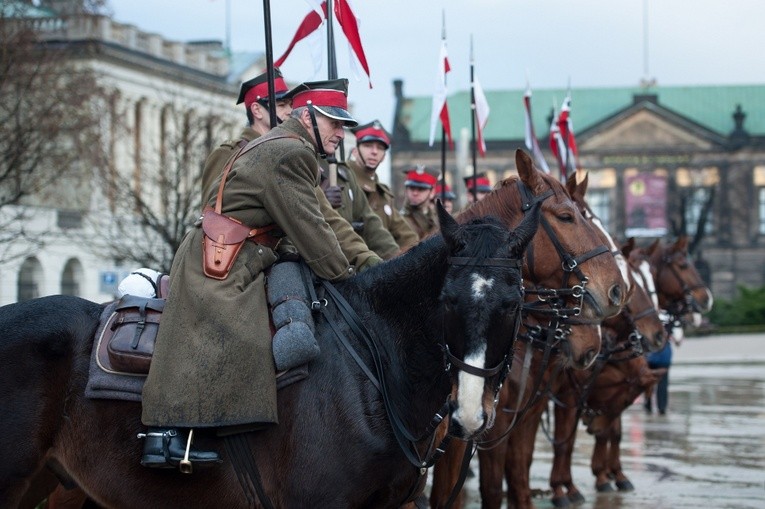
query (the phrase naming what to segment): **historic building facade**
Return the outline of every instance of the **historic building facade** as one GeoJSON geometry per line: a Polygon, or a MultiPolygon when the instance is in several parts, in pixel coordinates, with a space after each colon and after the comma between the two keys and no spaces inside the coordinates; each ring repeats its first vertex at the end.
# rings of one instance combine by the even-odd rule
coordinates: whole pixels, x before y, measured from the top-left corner
{"type": "MultiPolygon", "coordinates": [[[[658,238],[672,239],[683,232],[698,240],[694,254],[698,268],[718,297],[732,298],[738,285],[754,287],[765,284],[765,85],[750,86],[572,89],[572,114],[580,158],[580,167],[588,171],[588,202],[619,241],[634,235],[642,246],[658,238]]],[[[477,159],[478,171],[487,172],[494,182],[514,172],[514,150],[524,148],[523,90],[487,92],[491,113],[485,134],[488,148],[486,157],[477,159]]],[[[415,163],[441,167],[441,150],[427,146],[431,97],[405,97],[401,81],[394,83],[397,101],[395,113],[392,164],[393,189],[402,189],[401,170],[415,163]]],[[[448,98],[453,131],[459,139],[456,152],[447,155],[447,180],[464,195],[463,177],[472,174],[465,126],[469,126],[469,92],[460,92],[448,98]]],[[[534,112],[533,121],[549,166],[557,174],[557,165],[547,147],[551,113],[549,109],[534,112]]],[[[534,91],[533,105],[559,103],[566,94],[565,90],[534,91]]]]}
{"type": "MultiPolygon", "coordinates": [[[[42,7],[19,1],[28,6],[18,11],[19,21],[33,25],[42,43],[64,47],[69,58],[95,73],[103,93],[93,101],[100,113],[105,156],[109,171],[128,177],[140,196],[153,202],[159,215],[163,213],[162,197],[148,184],[165,162],[182,125],[188,126],[215,117],[217,122],[200,126],[205,130],[204,146],[199,153],[205,154],[220,141],[234,136],[245,122],[244,112],[235,103],[241,76],[231,74],[230,61],[219,42],[188,43],[166,40],[161,35],[144,32],[134,26],[120,23],[104,15],[59,16],[48,7],[56,2],[42,2],[42,7]]],[[[0,266],[0,304],[58,293],[77,295],[95,301],[112,300],[118,281],[137,265],[135,261],[119,259],[93,248],[99,233],[93,230],[94,218],[106,223],[118,216],[131,214],[130,204],[116,203],[110,193],[95,186],[89,168],[83,168],[83,178],[68,192],[53,193],[45,199],[29,199],[20,207],[8,206],[0,214],[19,214],[27,232],[42,234],[46,240],[42,247],[19,238],[3,248],[0,266]]],[[[188,162],[200,171],[205,158],[194,155],[188,162]]],[[[199,194],[191,185],[187,192],[199,194]]]]}

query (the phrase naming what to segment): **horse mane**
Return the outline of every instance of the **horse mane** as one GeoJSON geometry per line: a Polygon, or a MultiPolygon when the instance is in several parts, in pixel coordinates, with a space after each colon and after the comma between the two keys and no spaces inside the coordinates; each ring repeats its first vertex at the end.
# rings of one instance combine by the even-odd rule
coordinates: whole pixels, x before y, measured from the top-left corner
{"type": "MultiPolygon", "coordinates": [[[[521,196],[517,189],[519,176],[515,175],[507,178],[498,183],[494,190],[479,201],[472,204],[457,216],[458,222],[464,222],[471,219],[483,216],[510,217],[521,217],[521,196]]],[[[566,192],[562,185],[550,175],[537,171],[537,175],[544,180],[553,191],[556,197],[566,192]]],[[[533,189],[532,192],[537,193],[541,190],[533,189]]]]}

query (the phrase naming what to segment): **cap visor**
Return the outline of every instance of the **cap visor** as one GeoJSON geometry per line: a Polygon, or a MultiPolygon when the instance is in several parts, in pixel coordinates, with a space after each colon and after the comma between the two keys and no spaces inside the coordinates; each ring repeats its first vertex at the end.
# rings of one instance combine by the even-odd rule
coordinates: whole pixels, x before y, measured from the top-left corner
{"type": "Polygon", "coordinates": [[[410,181],[408,180],[406,181],[405,182],[405,187],[412,187],[426,189],[432,189],[432,186],[429,185],[424,183],[414,181],[410,181]]]}
{"type": "Polygon", "coordinates": [[[338,107],[330,106],[318,106],[314,105],[315,109],[324,115],[330,118],[337,120],[343,121],[347,127],[354,127],[358,125],[358,122],[351,116],[349,112],[344,109],[338,107]]]}

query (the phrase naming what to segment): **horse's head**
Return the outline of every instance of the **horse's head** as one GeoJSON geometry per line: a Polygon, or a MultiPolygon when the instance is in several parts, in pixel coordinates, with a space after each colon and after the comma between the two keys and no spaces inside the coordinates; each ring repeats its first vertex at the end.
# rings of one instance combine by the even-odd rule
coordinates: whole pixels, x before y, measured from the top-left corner
{"type": "MultiPolygon", "coordinates": [[[[609,320],[617,320],[625,324],[639,336],[645,349],[651,351],[657,351],[663,348],[666,338],[664,325],[659,315],[658,300],[656,296],[655,283],[647,261],[638,266],[629,263],[629,272],[632,288],[631,295],[625,307],[620,314],[609,320]]],[[[634,238],[632,238],[622,246],[622,252],[625,258],[629,260],[630,254],[635,248],[634,238]]]]}
{"type": "Polygon", "coordinates": [[[712,309],[713,301],[712,293],[703,282],[688,254],[688,236],[681,236],[677,241],[670,245],[663,245],[657,240],[645,250],[653,269],[659,297],[659,303],[662,309],[666,309],[676,316],[680,316],[690,313],[705,313],[712,309]]]}
{"type": "Polygon", "coordinates": [[[536,231],[538,212],[534,211],[512,232],[500,221],[491,217],[479,219],[460,225],[445,211],[439,201],[438,210],[441,231],[449,252],[449,267],[446,274],[441,295],[444,306],[444,354],[453,382],[452,424],[454,434],[466,438],[474,436],[493,424],[497,394],[512,361],[513,345],[520,321],[520,310],[523,299],[523,286],[520,261],[526,247],[536,231]]]}
{"type": "Polygon", "coordinates": [[[495,191],[466,211],[460,218],[494,214],[511,227],[518,223],[526,211],[539,204],[541,228],[531,243],[526,255],[524,269],[527,293],[527,310],[539,326],[553,331],[555,340],[560,342],[568,364],[577,368],[587,367],[593,362],[600,348],[600,323],[604,317],[617,314],[627,295],[627,287],[617,265],[590,222],[585,219],[564,187],[554,178],[537,170],[526,153],[519,150],[516,154],[516,164],[519,176],[506,179],[495,191]]]}

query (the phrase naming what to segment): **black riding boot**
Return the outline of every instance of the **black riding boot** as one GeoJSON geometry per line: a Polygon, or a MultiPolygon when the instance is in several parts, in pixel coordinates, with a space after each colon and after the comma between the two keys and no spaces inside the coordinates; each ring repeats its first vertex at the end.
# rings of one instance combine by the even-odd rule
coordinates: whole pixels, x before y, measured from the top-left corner
{"type": "Polygon", "coordinates": [[[141,464],[146,467],[159,468],[180,468],[183,473],[191,473],[193,464],[202,465],[207,465],[221,462],[218,454],[213,451],[200,451],[189,448],[187,457],[187,445],[189,445],[187,435],[175,428],[158,428],[150,427],[146,433],[138,436],[145,439],[141,464]]]}

